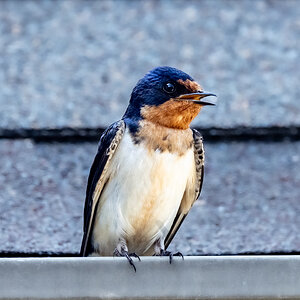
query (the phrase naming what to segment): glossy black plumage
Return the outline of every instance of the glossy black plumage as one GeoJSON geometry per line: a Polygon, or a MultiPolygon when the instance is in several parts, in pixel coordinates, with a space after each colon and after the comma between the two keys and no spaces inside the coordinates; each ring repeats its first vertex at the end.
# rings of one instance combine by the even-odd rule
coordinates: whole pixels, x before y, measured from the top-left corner
{"type": "Polygon", "coordinates": [[[102,135],[99,143],[98,150],[90,170],[87,186],[86,193],[84,212],[84,221],[83,236],[80,254],[83,256],[87,256],[93,252],[91,241],[91,233],[93,225],[95,215],[94,213],[98,204],[97,202],[95,209],[92,211],[93,201],[93,194],[98,181],[109,158],[109,154],[107,152],[110,146],[118,131],[123,130],[122,126],[125,126],[125,122],[118,121],[109,126],[102,135]]]}

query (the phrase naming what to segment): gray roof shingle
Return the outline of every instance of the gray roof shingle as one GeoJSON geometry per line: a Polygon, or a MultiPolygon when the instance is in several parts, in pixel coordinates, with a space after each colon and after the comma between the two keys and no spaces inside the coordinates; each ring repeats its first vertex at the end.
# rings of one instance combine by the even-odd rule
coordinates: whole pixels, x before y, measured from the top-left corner
{"type": "Polygon", "coordinates": [[[195,125],[204,127],[264,126],[278,125],[283,126],[295,125],[300,126],[300,111],[298,82],[300,65],[298,46],[300,31],[299,19],[300,7],[296,1],[242,1],[60,1],[56,2],[38,1],[0,1],[0,128],[77,127],[105,127],[123,115],[133,86],[144,73],[159,65],[168,65],[180,68],[189,73],[201,83],[206,90],[214,92],[219,96],[220,105],[215,109],[209,109],[195,121],[195,125]]]}
{"type": "MultiPolygon", "coordinates": [[[[170,249],[179,250],[186,254],[216,254],[254,252],[294,251],[300,249],[299,220],[300,175],[299,171],[300,143],[285,142],[281,143],[206,143],[206,172],[202,193],[171,245],[170,249]]],[[[0,240],[0,251],[29,252],[50,251],[67,253],[79,251],[82,231],[82,220],[85,186],[89,168],[97,147],[95,143],[72,144],[34,144],[30,140],[20,141],[1,140],[0,145],[0,163],[1,167],[0,184],[1,229],[0,240]]]]}

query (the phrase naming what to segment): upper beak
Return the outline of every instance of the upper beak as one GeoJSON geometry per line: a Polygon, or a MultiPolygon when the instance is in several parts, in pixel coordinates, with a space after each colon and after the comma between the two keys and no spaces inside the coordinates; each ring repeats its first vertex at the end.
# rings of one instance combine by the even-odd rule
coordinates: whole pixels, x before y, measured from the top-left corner
{"type": "Polygon", "coordinates": [[[214,101],[202,101],[201,99],[205,98],[206,97],[211,96],[218,97],[214,94],[209,92],[201,91],[200,92],[185,94],[181,95],[178,97],[174,98],[175,100],[182,101],[189,101],[202,105],[216,105],[216,100],[214,101]]]}

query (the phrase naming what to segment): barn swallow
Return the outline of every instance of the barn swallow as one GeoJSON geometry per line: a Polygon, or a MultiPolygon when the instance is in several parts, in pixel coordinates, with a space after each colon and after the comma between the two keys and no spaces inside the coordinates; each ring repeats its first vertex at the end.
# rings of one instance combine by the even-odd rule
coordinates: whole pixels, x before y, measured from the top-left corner
{"type": "Polygon", "coordinates": [[[190,123],[198,114],[203,106],[214,105],[213,101],[207,101],[205,97],[217,95],[203,91],[202,87],[189,75],[177,69],[169,67],[158,67],[146,74],[133,89],[128,107],[122,119],[114,123],[106,129],[100,139],[98,150],[89,174],[86,195],[84,214],[84,232],[81,250],[81,256],[124,256],[135,269],[132,257],[136,257],[148,255],[169,256],[171,260],[173,254],[166,250],[187,214],[200,193],[203,181],[204,161],[204,153],[202,137],[198,131],[190,128],[190,123]]]}

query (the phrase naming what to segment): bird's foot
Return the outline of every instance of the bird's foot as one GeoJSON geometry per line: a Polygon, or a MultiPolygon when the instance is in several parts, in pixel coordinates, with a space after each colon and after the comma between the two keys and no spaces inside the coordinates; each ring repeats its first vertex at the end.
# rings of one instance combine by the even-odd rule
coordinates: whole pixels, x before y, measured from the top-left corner
{"type": "Polygon", "coordinates": [[[137,256],[137,254],[133,252],[134,253],[129,253],[129,255],[128,253],[129,257],[134,257],[138,259],[140,262],[141,260],[139,256],[138,254],[137,256]]]}
{"type": "Polygon", "coordinates": [[[141,261],[139,256],[135,253],[127,253],[129,252],[123,249],[122,248],[120,252],[117,248],[116,248],[113,254],[114,254],[114,256],[122,257],[126,257],[129,263],[133,268],[136,273],[136,268],[134,263],[132,257],[138,258],[139,261],[141,261]]]}
{"type": "Polygon", "coordinates": [[[173,256],[178,256],[182,257],[183,261],[184,259],[184,257],[182,253],[180,252],[172,253],[172,252],[161,249],[159,254],[155,256],[168,256],[169,258],[170,265],[172,262],[173,256]]]}

